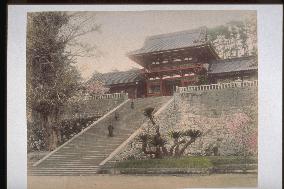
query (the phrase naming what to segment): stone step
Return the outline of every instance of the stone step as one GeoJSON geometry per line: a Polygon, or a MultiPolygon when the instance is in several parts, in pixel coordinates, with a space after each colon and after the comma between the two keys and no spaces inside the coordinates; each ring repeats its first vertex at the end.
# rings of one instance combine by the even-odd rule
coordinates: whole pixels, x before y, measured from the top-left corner
{"type": "MultiPolygon", "coordinates": [[[[89,141],[95,142],[99,142],[107,140],[114,141],[116,141],[120,139],[124,139],[127,135],[129,135],[133,132],[135,131],[130,131],[132,132],[123,133],[125,134],[116,135],[115,137],[111,137],[107,136],[107,135],[103,137],[102,135],[100,138],[93,138],[93,136],[90,136],[82,138],[75,139],[71,142],[85,142],[83,141],[91,142],[89,141]]],[[[86,133],[86,135],[88,134],[89,136],[89,133],[86,133]]]]}
{"type": "Polygon", "coordinates": [[[64,171],[49,171],[35,172],[29,173],[30,175],[39,176],[70,176],[72,175],[77,176],[82,175],[80,176],[86,175],[90,175],[97,174],[98,170],[89,170],[91,171],[83,170],[77,170],[79,171],[71,170],[66,171],[68,170],[64,171]]]}
{"type": "MultiPolygon", "coordinates": [[[[84,167],[89,168],[96,168],[100,167],[97,165],[93,165],[79,164],[63,164],[65,165],[59,164],[61,165],[58,165],[54,168],[69,168],[67,167],[72,168],[72,167],[77,168],[81,168],[79,167],[86,168],[84,167]]],[[[40,167],[42,168],[31,167],[31,170],[35,169],[34,170],[40,169],[51,168],[53,167],[40,167]]]]}
{"type": "Polygon", "coordinates": [[[35,170],[39,171],[40,170],[46,170],[42,168],[50,169],[54,169],[56,170],[63,169],[61,170],[68,169],[96,169],[99,167],[89,166],[83,166],[77,165],[79,166],[72,165],[74,166],[70,165],[71,166],[67,165],[61,166],[63,165],[55,167],[45,167],[37,168],[33,168],[30,170],[35,170]]]}
{"type": "Polygon", "coordinates": [[[49,156],[51,157],[67,157],[82,156],[85,154],[95,155],[98,154],[110,154],[108,153],[112,152],[113,149],[112,148],[110,149],[105,149],[101,150],[100,148],[96,149],[88,150],[84,151],[86,152],[80,151],[75,154],[76,153],[72,154],[68,154],[71,153],[66,151],[65,153],[60,154],[60,156],[59,155],[49,156]]]}
{"type": "Polygon", "coordinates": [[[104,141],[89,143],[70,144],[67,146],[63,148],[62,149],[62,150],[67,149],[72,149],[78,147],[76,148],[81,147],[92,147],[104,145],[106,146],[110,146],[114,145],[119,144],[123,141],[129,137],[124,137],[126,138],[115,141],[104,141]]]}
{"type": "Polygon", "coordinates": [[[98,167],[58,167],[60,168],[55,167],[53,168],[45,168],[35,169],[31,169],[30,172],[49,172],[53,171],[55,172],[75,170],[75,171],[86,170],[91,171],[91,170],[95,171],[93,170],[97,170],[100,168],[98,167]]]}
{"type": "Polygon", "coordinates": [[[47,172],[45,173],[52,172],[72,172],[70,171],[75,172],[94,172],[98,170],[98,168],[88,168],[90,169],[84,168],[77,169],[73,168],[65,168],[61,169],[57,168],[59,169],[40,169],[33,171],[30,172],[33,173],[37,173],[41,172],[39,173],[47,172]]]}
{"type": "MultiPolygon", "coordinates": [[[[80,150],[84,150],[85,152],[85,150],[89,151],[96,150],[101,150],[102,148],[109,149],[111,147],[119,145],[119,143],[115,143],[117,144],[102,145],[104,144],[95,145],[91,146],[92,145],[79,146],[75,146],[72,148],[67,149],[67,148],[61,151],[60,153],[73,153],[75,152],[80,153],[80,150]]],[[[57,154],[60,152],[55,153],[57,154]]]]}
{"type": "Polygon", "coordinates": [[[64,161],[60,160],[49,160],[45,162],[42,163],[42,165],[51,164],[56,164],[54,165],[61,164],[88,164],[93,165],[95,161],[100,160],[105,158],[99,157],[101,158],[97,157],[99,158],[94,159],[96,158],[92,159],[88,160],[88,159],[85,160],[80,158],[76,159],[62,160],[64,161]]]}
{"type": "MultiPolygon", "coordinates": [[[[105,158],[108,156],[106,155],[99,155],[97,156],[86,156],[78,158],[73,158],[73,160],[76,160],[81,161],[87,159],[85,160],[89,159],[92,160],[92,159],[96,160],[97,159],[105,158]]],[[[72,160],[71,158],[67,159],[68,158],[53,158],[49,160],[58,161],[72,160]]]]}
{"type": "MultiPolygon", "coordinates": [[[[54,155],[49,158],[63,158],[67,157],[67,158],[71,157],[70,158],[74,157],[83,156],[83,155],[83,154],[78,153],[79,154],[74,154],[70,155],[66,154],[54,155]]],[[[107,153],[99,152],[86,152],[85,154],[84,152],[84,157],[85,156],[98,156],[107,155],[107,153]]]]}
{"type": "MultiPolygon", "coordinates": [[[[90,131],[91,132],[87,132],[84,137],[87,138],[93,139],[92,138],[99,140],[100,139],[106,140],[104,139],[112,139],[116,137],[110,137],[108,136],[108,132],[104,133],[99,136],[97,137],[99,138],[95,138],[96,136],[96,134],[95,134],[90,131]]],[[[132,130],[128,130],[130,131],[125,132],[127,131],[122,132],[124,131],[120,132],[114,132],[119,134],[116,135],[117,138],[121,137],[123,138],[128,135],[132,133],[130,132],[135,132],[132,130]]],[[[76,140],[85,139],[83,138],[79,138],[76,140]]]]}
{"type": "MultiPolygon", "coordinates": [[[[65,148],[62,148],[61,151],[64,152],[64,150],[76,150],[76,151],[81,148],[78,147],[84,148],[95,148],[97,146],[101,146],[105,144],[106,143],[97,143],[99,144],[89,145],[80,145],[82,146],[76,145],[72,145],[71,147],[71,145],[65,148]]],[[[120,144],[118,141],[117,143],[113,143],[105,145],[105,147],[115,145],[120,144]]],[[[55,153],[59,153],[58,151],[55,153]]],[[[93,149],[89,149],[91,150],[93,149]]]]}
{"type": "Polygon", "coordinates": [[[28,175],[33,176],[92,176],[97,174],[97,171],[93,171],[95,172],[84,173],[86,172],[78,173],[70,172],[54,173],[31,173],[28,175]]]}
{"type": "Polygon", "coordinates": [[[128,136],[125,136],[127,137],[117,139],[115,140],[109,140],[107,139],[103,141],[94,141],[96,142],[86,141],[74,144],[70,144],[67,146],[95,146],[99,144],[101,145],[102,144],[109,145],[107,146],[111,145],[116,144],[122,141],[126,138],[128,138],[128,136]]]}
{"type": "Polygon", "coordinates": [[[107,157],[97,157],[95,158],[84,158],[84,159],[82,158],[66,160],[50,160],[43,163],[42,163],[41,167],[44,167],[48,165],[50,166],[57,165],[74,164],[74,165],[78,164],[79,165],[96,165],[97,162],[101,161],[107,157]]]}
{"type": "Polygon", "coordinates": [[[113,115],[108,116],[103,120],[90,128],[57,151],[37,166],[30,169],[28,174],[35,175],[65,176],[74,175],[91,175],[95,174],[99,168],[99,164],[106,158],[122,143],[127,139],[147,120],[143,114],[143,110],[147,107],[151,106],[156,108],[156,111],[163,103],[167,102],[170,98],[158,97],[156,98],[139,99],[134,101],[134,109],[130,109],[130,102],[128,102],[118,110],[120,117],[118,121],[114,121],[114,137],[108,137],[107,127],[110,119],[113,119],[113,115]]]}
{"type": "Polygon", "coordinates": [[[35,173],[38,172],[62,172],[67,171],[65,172],[72,171],[76,172],[83,171],[95,171],[99,169],[97,168],[52,168],[44,169],[40,168],[42,169],[34,169],[30,171],[35,173]]]}
{"type": "Polygon", "coordinates": [[[57,169],[43,170],[39,169],[30,171],[29,174],[33,174],[46,173],[65,173],[63,172],[68,173],[81,173],[79,172],[83,173],[86,172],[84,173],[96,172],[100,169],[98,168],[94,168],[96,169],[57,169]]]}
{"type": "MultiPolygon", "coordinates": [[[[69,154],[69,156],[73,155],[82,155],[82,153],[90,153],[94,154],[95,152],[93,151],[100,151],[102,153],[108,153],[116,147],[118,145],[116,145],[109,148],[108,148],[104,146],[93,147],[91,148],[92,147],[87,147],[81,148],[77,150],[76,149],[72,150],[72,149],[62,151],[62,154],[61,152],[60,155],[69,154]],[[76,151],[76,154],[75,153],[76,151]]],[[[51,157],[56,154],[52,154],[50,157],[51,157]]],[[[57,154],[58,156],[59,154],[59,153],[57,154]]]]}
{"type": "MultiPolygon", "coordinates": [[[[105,149],[100,150],[98,147],[98,149],[94,149],[96,152],[88,151],[86,149],[86,152],[81,151],[76,154],[70,155],[66,155],[66,156],[64,155],[65,153],[63,154],[61,155],[63,156],[51,156],[48,158],[55,157],[67,157],[71,158],[76,157],[82,157],[92,155],[106,155],[111,153],[115,148],[113,149],[114,148],[107,150],[103,150],[105,149]],[[98,152],[96,151],[100,151],[98,152]]],[[[67,151],[66,153],[67,154],[67,151]]]]}
{"type": "Polygon", "coordinates": [[[35,172],[31,172],[28,174],[32,175],[43,176],[47,175],[45,176],[56,176],[63,175],[61,176],[67,175],[65,176],[74,175],[84,175],[91,174],[95,174],[100,170],[87,170],[89,171],[85,170],[64,170],[66,171],[61,170],[63,171],[47,171],[35,172]]]}
{"type": "Polygon", "coordinates": [[[81,167],[79,166],[83,167],[94,166],[99,166],[96,164],[101,162],[101,160],[99,161],[94,161],[91,163],[82,163],[84,162],[80,163],[60,163],[48,164],[44,164],[44,167],[43,165],[40,167],[34,167],[31,169],[37,169],[37,168],[39,169],[45,167],[49,168],[49,167],[51,168],[56,167],[54,168],[59,167],[77,167],[75,166],[81,167]]]}
{"type": "Polygon", "coordinates": [[[75,140],[68,144],[69,145],[76,143],[82,144],[81,143],[85,144],[83,143],[91,144],[99,142],[103,142],[107,140],[110,142],[115,142],[123,139],[129,135],[131,135],[131,133],[127,133],[129,134],[126,134],[122,136],[118,135],[114,135],[113,137],[108,137],[108,136],[105,138],[97,139],[87,138],[77,139],[75,142],[75,140]]]}
{"type": "MultiPolygon", "coordinates": [[[[94,160],[97,158],[92,157],[86,157],[81,159],[85,160],[94,160]]],[[[104,157],[96,157],[98,158],[96,159],[103,158],[107,158],[107,156],[102,156],[104,157]]]]}
{"type": "Polygon", "coordinates": [[[114,132],[114,136],[111,138],[106,139],[102,140],[96,140],[98,141],[90,140],[85,140],[79,141],[75,141],[63,147],[64,148],[72,146],[90,145],[102,144],[102,143],[108,144],[115,144],[119,142],[120,142],[126,138],[127,138],[133,133],[129,134],[125,135],[126,136],[120,137],[116,136],[114,132]],[[107,139],[107,143],[106,142],[106,141],[107,139]]]}
{"type": "MultiPolygon", "coordinates": [[[[45,164],[46,163],[57,163],[61,164],[68,163],[83,163],[81,164],[85,163],[89,163],[91,164],[94,162],[91,160],[85,160],[81,158],[76,158],[78,159],[74,159],[62,160],[64,161],[60,160],[46,160],[45,164]]],[[[98,158],[92,160],[103,159],[100,157],[96,157],[98,158]]]]}
{"type": "MultiPolygon", "coordinates": [[[[83,151],[88,150],[96,150],[101,149],[99,150],[108,149],[110,148],[108,146],[114,147],[112,146],[116,145],[115,146],[119,145],[120,144],[115,144],[113,145],[102,145],[98,146],[99,145],[93,146],[86,146],[88,145],[84,146],[73,146],[75,147],[68,149],[64,149],[66,150],[61,152],[63,153],[68,152],[74,152],[72,151],[80,152],[77,150],[85,150],[83,151]],[[68,150],[70,151],[67,151],[68,150]]],[[[59,153],[58,151],[57,153],[59,153]]]]}

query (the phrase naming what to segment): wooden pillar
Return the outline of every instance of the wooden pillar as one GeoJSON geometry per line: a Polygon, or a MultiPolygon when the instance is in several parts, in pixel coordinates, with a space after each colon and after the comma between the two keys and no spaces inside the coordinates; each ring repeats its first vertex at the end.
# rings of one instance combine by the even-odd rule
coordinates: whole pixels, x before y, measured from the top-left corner
{"type": "Polygon", "coordinates": [[[181,87],[184,87],[185,86],[184,81],[184,79],[181,79],[181,87]]]}
{"type": "Polygon", "coordinates": [[[180,82],[181,87],[184,87],[184,74],[181,70],[180,72],[181,77],[180,82]]]}
{"type": "Polygon", "coordinates": [[[163,91],[164,91],[163,88],[163,81],[161,77],[160,80],[160,95],[163,96],[164,96],[163,91]]]}
{"type": "Polygon", "coordinates": [[[150,83],[149,85],[149,80],[146,80],[146,95],[147,97],[149,93],[149,89],[150,83]]]}

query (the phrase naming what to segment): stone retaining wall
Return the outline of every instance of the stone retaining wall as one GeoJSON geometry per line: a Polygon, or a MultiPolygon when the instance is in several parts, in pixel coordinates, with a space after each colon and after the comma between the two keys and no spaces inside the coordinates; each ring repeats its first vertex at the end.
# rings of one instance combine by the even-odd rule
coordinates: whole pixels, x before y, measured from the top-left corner
{"type": "Polygon", "coordinates": [[[181,125],[185,125],[200,130],[205,134],[193,144],[188,151],[189,154],[204,154],[206,150],[210,150],[210,148],[217,147],[220,155],[242,155],[244,151],[251,154],[256,155],[257,151],[257,87],[248,87],[244,88],[231,88],[220,90],[215,90],[200,92],[195,92],[184,94],[179,96],[181,105],[179,109],[180,119],[181,125]]]}
{"type": "MultiPolygon", "coordinates": [[[[185,154],[190,155],[212,155],[212,148],[218,148],[218,155],[257,155],[257,86],[251,86],[253,87],[235,88],[228,88],[220,90],[197,91],[193,91],[189,93],[175,93],[175,99],[156,119],[161,128],[160,131],[165,138],[170,142],[166,145],[170,146],[172,141],[167,134],[171,130],[197,129],[202,131],[203,136],[196,140],[194,144],[188,147],[185,154]]],[[[120,161],[126,159],[144,159],[146,157],[141,150],[141,144],[136,138],[129,143],[114,159],[114,161],[120,161]]],[[[150,123],[149,122],[147,127],[145,127],[144,132],[155,132],[150,123]]]]}
{"type": "Polygon", "coordinates": [[[63,119],[68,119],[72,117],[85,117],[100,116],[104,115],[104,114],[117,106],[121,103],[127,99],[122,97],[120,98],[91,98],[87,100],[80,102],[75,103],[64,107],[64,112],[63,119]]]}

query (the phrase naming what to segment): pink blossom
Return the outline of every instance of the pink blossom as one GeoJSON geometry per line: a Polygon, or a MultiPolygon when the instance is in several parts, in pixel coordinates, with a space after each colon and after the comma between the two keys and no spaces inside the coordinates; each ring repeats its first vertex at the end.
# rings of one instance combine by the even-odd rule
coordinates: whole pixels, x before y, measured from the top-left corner
{"type": "Polygon", "coordinates": [[[95,94],[103,94],[107,92],[108,92],[109,89],[106,87],[105,87],[103,83],[98,81],[95,81],[87,85],[87,92],[92,95],[95,94]]]}

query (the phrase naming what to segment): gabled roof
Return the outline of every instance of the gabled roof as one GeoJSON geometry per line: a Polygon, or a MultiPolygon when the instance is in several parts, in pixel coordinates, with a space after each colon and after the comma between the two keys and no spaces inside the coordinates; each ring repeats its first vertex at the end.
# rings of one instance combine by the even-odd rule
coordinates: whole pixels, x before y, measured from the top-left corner
{"type": "Polygon", "coordinates": [[[171,33],[152,36],[151,37],[147,37],[142,48],[128,53],[128,55],[134,55],[146,53],[162,51],[190,47],[199,46],[207,43],[207,28],[205,27],[201,27],[193,30],[189,30],[171,33]]]}
{"type": "Polygon", "coordinates": [[[248,57],[243,57],[237,58],[227,59],[212,61],[210,65],[208,73],[211,74],[217,74],[233,72],[244,71],[252,70],[256,70],[258,69],[257,62],[257,58],[254,56],[250,56],[248,57]]]}
{"type": "Polygon", "coordinates": [[[97,73],[94,75],[93,76],[91,80],[94,80],[102,82],[106,85],[114,85],[119,84],[132,83],[141,80],[140,71],[139,69],[135,70],[123,71],[103,73],[97,73]]]}

